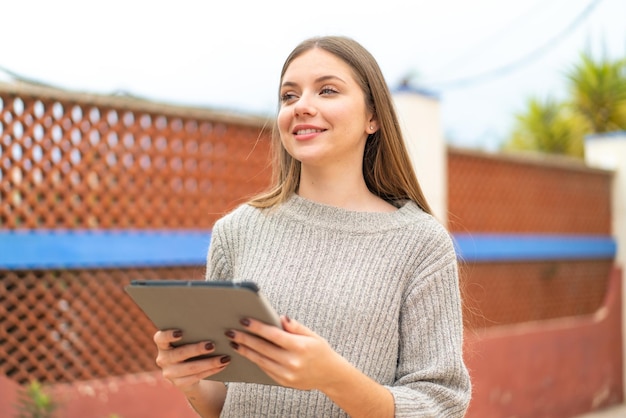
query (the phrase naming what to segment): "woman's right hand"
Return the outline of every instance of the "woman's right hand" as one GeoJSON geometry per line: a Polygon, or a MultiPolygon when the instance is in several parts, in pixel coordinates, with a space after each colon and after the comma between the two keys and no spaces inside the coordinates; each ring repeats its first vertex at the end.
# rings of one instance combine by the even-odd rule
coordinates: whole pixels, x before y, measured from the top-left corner
{"type": "Polygon", "coordinates": [[[213,353],[215,348],[212,342],[203,342],[191,344],[187,344],[175,347],[172,344],[182,339],[182,332],[179,330],[156,331],[153,338],[158,350],[156,361],[157,366],[161,368],[163,377],[168,380],[175,386],[185,393],[196,389],[200,381],[205,378],[213,375],[223,370],[227,367],[231,360],[229,356],[218,356],[214,357],[190,360],[195,357],[202,356],[213,353]]]}

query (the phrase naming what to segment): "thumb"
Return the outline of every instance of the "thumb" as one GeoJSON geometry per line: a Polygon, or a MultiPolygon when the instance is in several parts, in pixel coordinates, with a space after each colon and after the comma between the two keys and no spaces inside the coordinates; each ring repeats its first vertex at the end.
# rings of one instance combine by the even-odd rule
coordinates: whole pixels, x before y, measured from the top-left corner
{"type": "Polygon", "coordinates": [[[281,322],[284,330],[288,332],[293,334],[304,335],[315,335],[315,333],[304,325],[284,314],[281,318],[281,322]]]}

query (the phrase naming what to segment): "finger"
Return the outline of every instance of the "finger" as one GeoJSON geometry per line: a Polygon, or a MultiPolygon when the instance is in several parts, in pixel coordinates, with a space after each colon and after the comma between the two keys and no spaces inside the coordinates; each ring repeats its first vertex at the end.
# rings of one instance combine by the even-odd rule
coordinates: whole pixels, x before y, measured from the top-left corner
{"type": "Polygon", "coordinates": [[[269,325],[257,320],[245,318],[239,322],[244,326],[245,333],[239,332],[242,334],[250,333],[258,336],[280,347],[285,342],[283,337],[288,335],[283,330],[278,327],[273,325],[269,325]]]}
{"type": "MultiPolygon", "coordinates": [[[[306,365],[306,361],[300,356],[293,354],[298,351],[291,352],[263,339],[244,332],[237,332],[233,331],[229,337],[235,345],[233,347],[239,355],[243,356],[257,365],[269,376],[280,385],[303,389],[309,389],[309,387],[299,384],[302,380],[303,367],[306,365]]],[[[289,345],[295,347],[299,347],[301,351],[306,351],[301,344],[295,342],[289,345]]],[[[297,338],[301,339],[308,337],[291,336],[287,333],[283,332],[288,338],[297,338]]]]}
{"type": "Polygon", "coordinates": [[[275,370],[280,367],[279,360],[284,356],[284,352],[281,348],[266,340],[243,332],[235,332],[234,331],[226,333],[231,341],[231,345],[237,353],[258,365],[262,369],[266,371],[271,370],[275,370]]]}
{"type": "Polygon", "coordinates": [[[178,347],[165,349],[166,350],[160,349],[157,356],[156,363],[160,368],[163,368],[173,364],[185,362],[194,358],[213,353],[215,349],[215,345],[210,341],[191,344],[186,344],[178,347]]]}
{"type": "Polygon", "coordinates": [[[240,351],[238,346],[245,346],[266,356],[279,356],[282,349],[277,345],[267,339],[254,334],[240,331],[230,330],[225,333],[231,341],[231,346],[236,350],[240,351]]]}
{"type": "Polygon", "coordinates": [[[204,379],[216,374],[221,370],[216,371],[218,372],[209,372],[195,375],[180,377],[173,379],[168,379],[173,385],[180,388],[184,388],[190,386],[194,384],[200,380],[204,379]]]}
{"type": "Polygon", "coordinates": [[[187,386],[199,380],[216,374],[224,370],[230,364],[231,360],[230,356],[224,355],[206,359],[197,360],[175,364],[163,370],[163,377],[170,381],[177,386],[187,386]]]}
{"type": "Polygon", "coordinates": [[[159,330],[154,334],[153,339],[156,345],[159,350],[167,350],[172,348],[172,343],[178,341],[182,338],[182,331],[177,329],[173,329],[171,330],[159,330]]]}
{"type": "Polygon", "coordinates": [[[318,335],[303,324],[293,319],[286,315],[281,317],[281,321],[284,330],[290,333],[294,334],[312,336],[318,335]]]}

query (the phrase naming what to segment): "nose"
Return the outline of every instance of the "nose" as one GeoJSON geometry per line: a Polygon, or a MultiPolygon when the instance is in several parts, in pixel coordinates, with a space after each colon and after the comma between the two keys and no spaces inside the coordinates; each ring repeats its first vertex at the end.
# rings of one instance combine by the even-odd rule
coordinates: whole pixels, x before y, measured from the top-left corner
{"type": "Polygon", "coordinates": [[[314,100],[307,94],[302,94],[294,106],[294,114],[297,116],[306,116],[304,115],[312,116],[316,114],[316,109],[314,104],[314,100]]]}

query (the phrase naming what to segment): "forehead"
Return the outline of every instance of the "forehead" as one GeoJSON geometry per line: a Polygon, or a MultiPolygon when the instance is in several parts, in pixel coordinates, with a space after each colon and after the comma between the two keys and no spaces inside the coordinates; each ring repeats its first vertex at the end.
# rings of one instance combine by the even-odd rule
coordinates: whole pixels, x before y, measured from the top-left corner
{"type": "Polygon", "coordinates": [[[354,81],[354,73],[351,67],[343,60],[328,51],[318,48],[314,48],[303,53],[292,61],[288,66],[283,77],[283,81],[298,81],[295,79],[306,77],[316,78],[330,75],[339,77],[343,79],[347,82],[354,81]]]}

